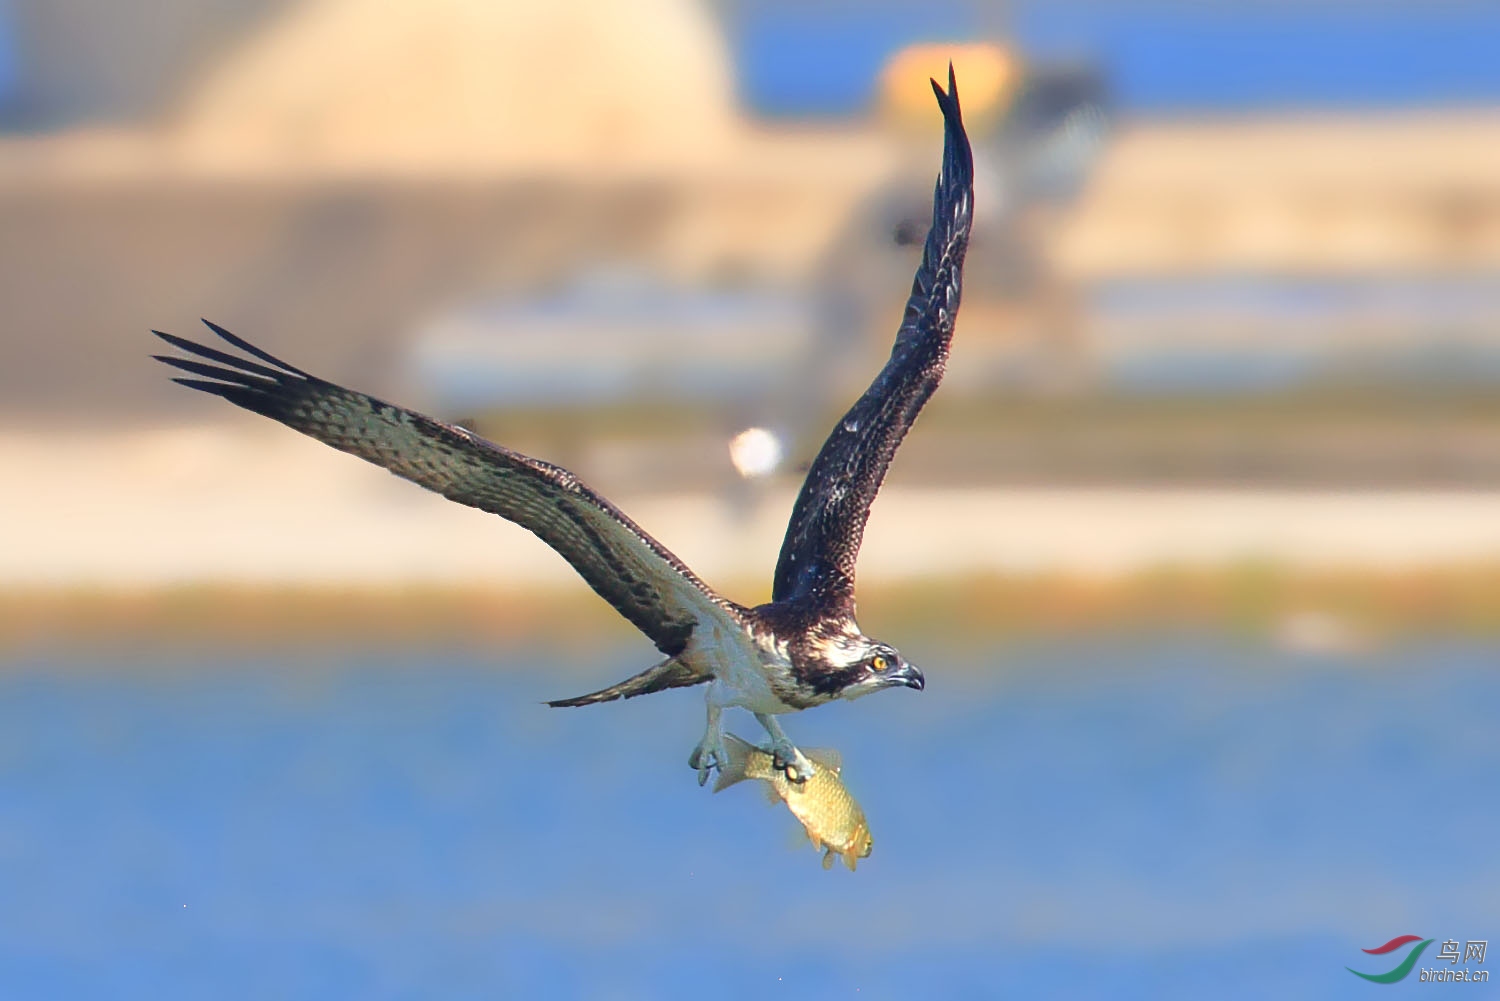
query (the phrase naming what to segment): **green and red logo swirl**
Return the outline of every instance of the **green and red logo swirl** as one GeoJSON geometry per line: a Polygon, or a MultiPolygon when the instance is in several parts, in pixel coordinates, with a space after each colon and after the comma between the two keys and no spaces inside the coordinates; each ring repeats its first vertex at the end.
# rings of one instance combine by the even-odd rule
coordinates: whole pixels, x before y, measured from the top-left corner
{"type": "Polygon", "coordinates": [[[1409,975],[1423,952],[1432,943],[1432,938],[1424,939],[1420,936],[1408,934],[1396,937],[1379,947],[1361,950],[1370,955],[1386,955],[1412,943],[1416,943],[1398,965],[1388,972],[1380,974],[1365,973],[1346,967],[1353,974],[1374,983],[1388,984],[1397,982],[1409,975]]]}

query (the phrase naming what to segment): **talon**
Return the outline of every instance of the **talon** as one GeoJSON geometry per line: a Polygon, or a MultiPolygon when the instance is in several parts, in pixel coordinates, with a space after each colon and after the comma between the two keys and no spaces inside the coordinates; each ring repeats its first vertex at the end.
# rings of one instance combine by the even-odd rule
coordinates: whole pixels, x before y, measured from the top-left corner
{"type": "Polygon", "coordinates": [[[814,776],[815,769],[811,762],[791,743],[773,714],[756,713],[756,718],[765,728],[772,741],[773,766],[791,782],[800,785],[814,776]]]}
{"type": "Polygon", "coordinates": [[[690,755],[689,766],[698,772],[698,783],[700,787],[706,784],[711,773],[716,769],[722,773],[724,765],[727,761],[727,754],[723,751],[722,746],[716,747],[708,745],[706,741],[697,746],[690,755]]]}
{"type": "Polygon", "coordinates": [[[779,748],[775,753],[773,763],[778,770],[782,771],[788,781],[799,785],[811,779],[815,773],[814,765],[795,747],[779,748]]]}

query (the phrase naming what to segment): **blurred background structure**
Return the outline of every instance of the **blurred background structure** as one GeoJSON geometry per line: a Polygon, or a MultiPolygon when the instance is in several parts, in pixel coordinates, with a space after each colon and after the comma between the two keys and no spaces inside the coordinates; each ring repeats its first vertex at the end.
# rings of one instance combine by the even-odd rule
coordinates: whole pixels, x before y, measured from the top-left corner
{"type": "MultiPolygon", "coordinates": [[[[25,905],[0,918],[0,995],[90,994],[67,957],[122,971],[122,996],[149,996],[185,942],[206,985],[277,923],[294,959],[255,996],[536,993],[561,975],[566,993],[659,996],[732,967],[734,996],[765,991],[783,966],[680,947],[697,879],[724,881],[754,904],[714,919],[789,930],[800,943],[868,918],[916,950],[905,965],[855,943],[794,949],[800,991],[904,997],[936,984],[964,992],[1169,994],[1273,956],[1218,995],[1328,997],[1366,986],[1340,969],[1398,933],[1480,938],[1498,920],[1500,813],[1475,797],[1494,765],[1500,593],[1500,9],[1477,0],[1206,4],[1172,0],[430,0],[0,0],[0,878],[25,905]],[[860,561],[863,620],[951,686],[827,720],[871,813],[877,851],[847,897],[805,887],[816,866],[760,852],[769,823],[686,797],[686,770],[654,742],[617,768],[586,769],[635,736],[635,705],[589,718],[515,710],[650,654],[531,536],[166,381],[150,328],[189,334],[204,315],[316,374],[448,418],[574,470],[735,599],[763,600],[802,466],[887,355],[926,231],[941,124],[927,84],[953,60],[976,149],[978,213],[950,374],[892,468],[860,561]],[[1430,780],[1454,806],[1426,826],[1401,816],[1400,793],[1430,780]],[[609,957],[619,980],[555,971],[580,949],[609,957]],[[542,915],[500,958],[475,959],[521,912],[542,915]],[[629,908],[653,892],[661,935],[642,933],[629,908]],[[169,927],[161,907],[171,894],[204,923],[169,927]],[[412,857],[443,854],[444,892],[412,857]],[[563,889],[516,872],[517,857],[563,880],[563,889]],[[510,729],[489,736],[475,706],[492,707],[510,729]],[[1008,956],[1015,982],[987,975],[990,954],[1008,956]],[[747,877],[706,843],[755,858],[747,877]],[[299,815],[337,834],[299,834],[299,815]]],[[[649,716],[687,751],[699,709],[691,692],[649,716]]],[[[792,733],[821,744],[812,715],[792,733]]]]}
{"type": "MultiPolygon", "coordinates": [[[[573,467],[614,496],[702,499],[676,543],[720,573],[762,580],[799,467],[886,353],[925,229],[939,132],[925,81],[955,60],[980,154],[979,214],[952,374],[893,478],[898,490],[1066,490],[1085,524],[1005,534],[1024,522],[1024,495],[997,492],[976,530],[997,540],[963,570],[1140,571],[1158,562],[1320,558],[1279,513],[1317,525],[1295,500],[1305,490],[1490,490],[1500,481],[1495,404],[1500,375],[1499,77],[1471,41],[1495,27],[1482,6],[1377,4],[1360,19],[1340,18],[1335,4],[1252,13],[1148,1],[1126,7],[884,3],[854,32],[851,5],[653,0],[644,7],[572,0],[546,7],[450,0],[417,8],[339,1],[97,4],[15,2],[6,7],[0,150],[0,286],[11,328],[0,344],[0,434],[7,466],[56,464],[19,498],[3,583],[21,585],[406,577],[513,582],[528,560],[504,532],[483,556],[449,541],[462,514],[429,507],[432,543],[382,569],[317,526],[357,510],[388,539],[411,534],[412,507],[372,473],[310,456],[295,502],[253,459],[295,464],[308,446],[166,386],[141,355],[149,327],[183,331],[207,315],[339,380],[434,411],[573,467]],[[1232,498],[1190,506],[1221,539],[1204,551],[1155,537],[1105,490],[1294,491],[1246,521],[1232,498]],[[301,540],[279,552],[249,524],[212,542],[162,530],[204,511],[214,482],[301,540]],[[741,483],[726,445],[738,430],[764,426],[785,460],[753,484],[741,483]],[[1081,562],[1037,540],[1081,538],[1087,551],[1130,554],[1081,562]],[[68,496],[112,496],[109,517],[75,517],[68,496]],[[311,495],[345,479],[327,509],[311,495]]],[[[1339,518],[1314,530],[1335,563],[1400,547],[1402,561],[1500,556],[1500,520],[1442,510],[1424,524],[1370,538],[1339,518]]],[[[873,579],[946,572],[882,555],[878,539],[917,535],[896,524],[875,536],[873,579]]]]}

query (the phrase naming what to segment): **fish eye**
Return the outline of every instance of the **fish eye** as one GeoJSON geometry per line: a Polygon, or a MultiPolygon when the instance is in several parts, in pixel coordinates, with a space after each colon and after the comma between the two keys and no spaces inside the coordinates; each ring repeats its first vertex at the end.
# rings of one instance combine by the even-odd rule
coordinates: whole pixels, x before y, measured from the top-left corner
{"type": "Polygon", "coordinates": [[[877,671],[883,671],[887,668],[888,664],[887,658],[882,655],[876,655],[871,662],[873,668],[877,671]]]}

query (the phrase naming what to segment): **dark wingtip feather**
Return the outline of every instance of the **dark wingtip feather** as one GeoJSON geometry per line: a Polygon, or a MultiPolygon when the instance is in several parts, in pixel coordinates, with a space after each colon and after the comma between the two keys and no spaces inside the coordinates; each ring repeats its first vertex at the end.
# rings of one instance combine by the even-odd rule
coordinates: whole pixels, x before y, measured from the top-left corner
{"type": "Polygon", "coordinates": [[[960,187],[967,187],[973,180],[973,158],[971,145],[963,122],[953,63],[949,63],[949,86],[946,93],[935,78],[930,81],[945,121],[945,148],[942,180],[960,187]]]}
{"type": "Polygon", "coordinates": [[[189,388],[221,396],[225,395],[224,391],[233,388],[225,383],[184,377],[174,377],[169,381],[189,388]]]}
{"type": "Polygon", "coordinates": [[[152,355],[154,359],[170,366],[193,374],[234,384],[250,387],[270,387],[276,384],[272,379],[262,377],[239,368],[230,369],[207,364],[193,360],[166,355],[152,355]]]}
{"type": "MultiPolygon", "coordinates": [[[[152,332],[174,347],[187,353],[229,366],[239,372],[253,374],[271,380],[281,380],[288,374],[189,340],[164,332],[153,330],[152,332]]],[[[176,364],[168,356],[153,355],[153,357],[168,364],[176,364]]]]}
{"type": "Polygon", "coordinates": [[[244,340],[221,326],[205,318],[201,318],[202,322],[219,337],[238,348],[256,357],[289,373],[308,378],[308,374],[244,340]]]}
{"type": "Polygon", "coordinates": [[[948,70],[948,87],[946,92],[936,78],[930,78],[930,83],[935,95],[946,118],[952,119],[960,116],[961,111],[956,83],[956,77],[953,64],[950,59],[948,70]]]}

